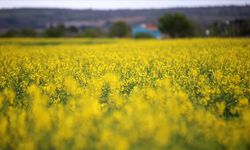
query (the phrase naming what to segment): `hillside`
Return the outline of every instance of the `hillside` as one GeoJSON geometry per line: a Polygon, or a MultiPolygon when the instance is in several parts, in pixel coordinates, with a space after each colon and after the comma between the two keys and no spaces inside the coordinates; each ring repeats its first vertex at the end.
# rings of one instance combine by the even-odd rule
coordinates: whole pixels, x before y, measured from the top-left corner
{"type": "Polygon", "coordinates": [[[73,25],[80,27],[89,26],[104,27],[108,27],[110,23],[119,20],[123,20],[132,25],[143,23],[157,23],[158,17],[165,13],[179,12],[185,14],[191,19],[198,24],[202,26],[206,26],[217,20],[222,21],[230,20],[238,18],[250,18],[250,6],[227,6],[223,7],[211,7],[189,8],[182,8],[160,9],[152,9],[130,10],[83,10],[61,9],[43,9],[45,8],[37,9],[26,8],[18,9],[0,9],[0,29],[17,28],[26,27],[30,27],[38,29],[46,28],[49,24],[56,24],[63,23],[67,26],[73,25]]]}

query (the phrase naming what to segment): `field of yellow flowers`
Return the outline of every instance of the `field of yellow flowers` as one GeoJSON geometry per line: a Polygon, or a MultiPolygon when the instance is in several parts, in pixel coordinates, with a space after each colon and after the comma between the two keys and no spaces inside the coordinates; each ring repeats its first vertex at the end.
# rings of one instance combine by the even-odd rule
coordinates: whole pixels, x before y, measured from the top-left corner
{"type": "Polygon", "coordinates": [[[189,149],[230,149],[245,150],[250,149],[250,107],[249,103],[250,95],[250,39],[188,39],[166,40],[93,39],[0,39],[0,149],[40,150],[51,149],[59,150],[70,149],[80,150],[84,149],[89,150],[101,149],[106,150],[126,150],[189,149]]]}

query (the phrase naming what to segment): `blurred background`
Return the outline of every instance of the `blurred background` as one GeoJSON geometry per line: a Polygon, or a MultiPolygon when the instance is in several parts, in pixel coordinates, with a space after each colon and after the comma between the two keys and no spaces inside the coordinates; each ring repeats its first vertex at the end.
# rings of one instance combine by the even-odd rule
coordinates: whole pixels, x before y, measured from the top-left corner
{"type": "Polygon", "coordinates": [[[250,37],[250,0],[162,0],[0,0],[0,37],[76,37],[99,38],[158,38],[156,39],[165,38],[196,37],[250,37]]]}

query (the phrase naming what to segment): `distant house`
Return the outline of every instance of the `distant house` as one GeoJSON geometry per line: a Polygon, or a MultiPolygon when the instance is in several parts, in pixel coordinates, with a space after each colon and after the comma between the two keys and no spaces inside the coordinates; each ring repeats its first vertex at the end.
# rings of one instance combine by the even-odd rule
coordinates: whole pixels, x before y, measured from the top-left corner
{"type": "Polygon", "coordinates": [[[161,38],[161,34],[157,27],[155,25],[147,24],[142,24],[137,26],[136,26],[132,28],[132,33],[133,37],[137,37],[135,36],[141,33],[144,34],[147,34],[155,38],[161,38]]]}

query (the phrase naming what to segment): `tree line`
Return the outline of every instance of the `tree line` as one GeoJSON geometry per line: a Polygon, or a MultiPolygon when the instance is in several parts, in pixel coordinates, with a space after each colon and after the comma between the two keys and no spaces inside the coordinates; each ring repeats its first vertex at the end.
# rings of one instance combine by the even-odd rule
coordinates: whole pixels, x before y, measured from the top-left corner
{"type": "MultiPolygon", "coordinates": [[[[168,37],[174,38],[185,37],[197,37],[206,36],[225,37],[229,37],[250,36],[250,19],[241,19],[222,21],[216,21],[209,26],[202,29],[196,24],[190,20],[184,15],[179,13],[168,13],[161,16],[158,20],[158,27],[159,31],[168,37]]],[[[100,28],[90,27],[82,29],[72,26],[67,27],[62,24],[56,25],[52,25],[47,28],[43,31],[39,32],[32,28],[10,29],[1,35],[1,37],[81,37],[92,38],[113,37],[120,38],[127,37],[131,37],[131,27],[127,23],[122,21],[118,21],[111,24],[108,30],[104,31],[104,30],[100,28]]],[[[135,35],[135,38],[152,38],[152,36],[148,34],[144,33],[138,33],[138,35],[135,35]]]]}

